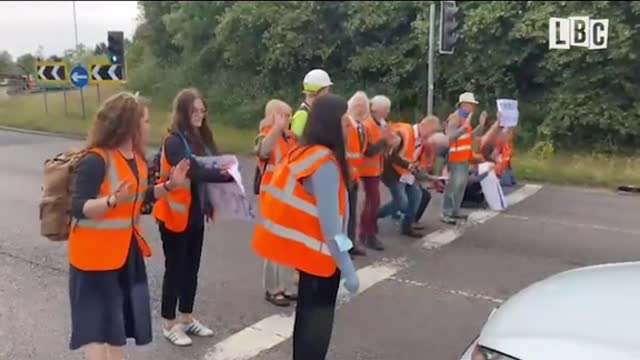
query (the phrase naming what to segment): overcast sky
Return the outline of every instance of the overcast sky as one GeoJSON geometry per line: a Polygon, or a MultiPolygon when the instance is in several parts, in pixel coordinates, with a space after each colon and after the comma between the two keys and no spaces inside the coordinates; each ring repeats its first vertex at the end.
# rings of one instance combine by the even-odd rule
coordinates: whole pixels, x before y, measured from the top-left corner
{"type": "MultiPolygon", "coordinates": [[[[0,51],[7,50],[15,58],[25,53],[35,53],[39,45],[43,46],[45,55],[62,55],[63,51],[75,47],[75,39],[72,1],[0,1],[0,51]]],[[[123,31],[125,37],[131,38],[135,30],[137,21],[138,12],[136,1],[76,1],[76,7],[78,34],[78,41],[93,48],[98,42],[107,42],[107,31],[114,30],[123,31]]]]}

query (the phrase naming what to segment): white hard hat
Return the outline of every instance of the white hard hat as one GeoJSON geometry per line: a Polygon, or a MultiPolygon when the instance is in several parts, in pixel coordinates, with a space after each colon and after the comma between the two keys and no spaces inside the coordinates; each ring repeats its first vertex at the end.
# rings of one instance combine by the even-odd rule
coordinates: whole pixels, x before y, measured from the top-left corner
{"type": "Polygon", "coordinates": [[[322,89],[333,85],[328,73],[326,71],[319,69],[315,69],[307,73],[303,81],[304,92],[315,93],[322,89]]]}
{"type": "Polygon", "coordinates": [[[475,98],[474,94],[471,92],[464,92],[466,93],[462,93],[459,97],[458,104],[464,103],[468,103],[479,104],[479,103],[475,98]]]}

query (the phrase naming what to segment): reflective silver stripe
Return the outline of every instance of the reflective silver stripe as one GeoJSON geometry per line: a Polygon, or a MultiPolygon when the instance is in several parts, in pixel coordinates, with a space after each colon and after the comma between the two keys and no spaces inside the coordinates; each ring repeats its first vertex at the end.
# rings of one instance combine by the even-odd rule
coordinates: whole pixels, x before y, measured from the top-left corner
{"type": "Polygon", "coordinates": [[[318,217],[318,211],[316,207],[312,204],[286,193],[278,189],[271,185],[264,186],[261,190],[269,193],[276,198],[284,203],[308,214],[312,216],[318,217]]]}
{"type": "Polygon", "coordinates": [[[291,176],[287,185],[285,189],[286,193],[293,195],[294,190],[297,182],[295,176],[296,175],[306,170],[310,167],[315,164],[315,162],[331,153],[329,149],[323,149],[317,152],[313,155],[307,159],[302,162],[291,168],[291,176]]]}
{"type": "Polygon", "coordinates": [[[356,153],[348,152],[346,154],[346,158],[349,159],[358,159],[363,157],[364,156],[360,153],[356,153]]]}
{"type": "Polygon", "coordinates": [[[303,245],[310,249],[317,251],[327,256],[332,256],[328,248],[324,243],[317,239],[315,239],[297,231],[292,229],[286,228],[282,226],[265,219],[261,219],[261,224],[269,231],[279,236],[298,243],[303,245]]]}
{"type": "Polygon", "coordinates": [[[471,145],[461,145],[463,146],[453,147],[448,150],[451,152],[458,152],[467,151],[472,149],[471,145]]]}
{"type": "Polygon", "coordinates": [[[124,220],[119,220],[111,219],[101,220],[83,219],[79,219],[76,225],[82,228],[87,228],[97,230],[124,230],[132,228],[132,223],[130,219],[124,220]]]}
{"type": "Polygon", "coordinates": [[[121,177],[119,176],[118,172],[117,167],[114,162],[110,151],[106,151],[107,156],[107,160],[109,164],[108,174],[111,186],[111,191],[114,192],[120,182],[121,177]]]}
{"type": "Polygon", "coordinates": [[[273,172],[275,168],[275,165],[272,164],[268,164],[265,169],[265,172],[273,172]]]}
{"type": "Polygon", "coordinates": [[[167,201],[169,206],[172,211],[178,211],[176,212],[186,213],[187,211],[187,207],[183,204],[178,203],[170,200],[167,201]]]}
{"type": "Polygon", "coordinates": [[[139,179],[139,184],[141,187],[145,187],[148,186],[148,180],[146,179],[139,179]]]}

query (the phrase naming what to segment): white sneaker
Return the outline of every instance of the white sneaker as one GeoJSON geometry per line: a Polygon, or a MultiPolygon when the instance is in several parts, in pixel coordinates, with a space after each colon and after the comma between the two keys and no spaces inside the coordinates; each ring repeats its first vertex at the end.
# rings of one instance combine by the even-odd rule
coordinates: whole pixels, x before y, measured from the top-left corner
{"type": "Polygon", "coordinates": [[[186,333],[202,337],[210,337],[214,335],[214,333],[212,330],[205,326],[197,320],[193,319],[191,323],[187,324],[184,324],[184,328],[186,332],[186,333]]]}
{"type": "Polygon", "coordinates": [[[185,333],[183,324],[179,324],[174,325],[169,331],[163,326],[162,330],[165,337],[173,344],[177,346],[188,346],[192,344],[191,338],[185,333]]]}

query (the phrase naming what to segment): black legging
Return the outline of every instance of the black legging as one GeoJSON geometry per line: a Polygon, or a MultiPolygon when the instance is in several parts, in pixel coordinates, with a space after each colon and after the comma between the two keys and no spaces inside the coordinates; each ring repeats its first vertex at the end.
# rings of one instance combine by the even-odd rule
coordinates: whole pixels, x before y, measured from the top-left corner
{"type": "Polygon", "coordinates": [[[301,270],[298,288],[298,297],[293,334],[293,360],[325,360],[332,334],[336,300],[340,282],[340,271],[336,270],[335,274],[328,278],[324,278],[308,274],[301,270]]]}

